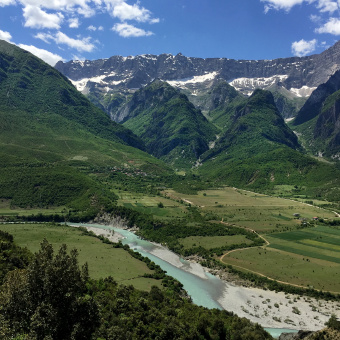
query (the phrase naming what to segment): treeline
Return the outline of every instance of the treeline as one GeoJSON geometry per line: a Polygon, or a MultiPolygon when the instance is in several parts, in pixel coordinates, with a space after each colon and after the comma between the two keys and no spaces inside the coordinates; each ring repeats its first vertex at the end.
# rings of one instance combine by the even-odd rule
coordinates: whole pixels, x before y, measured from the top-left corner
{"type": "Polygon", "coordinates": [[[231,339],[235,340],[258,339],[272,339],[270,335],[264,331],[262,327],[244,318],[240,318],[227,311],[211,310],[192,304],[190,300],[182,297],[180,293],[167,288],[162,290],[154,286],[150,292],[141,292],[130,286],[119,285],[112,277],[99,280],[91,280],[88,275],[87,264],[79,269],[76,249],[69,253],[65,244],[55,254],[51,244],[44,240],[39,251],[24,269],[8,272],[1,287],[0,300],[0,336],[4,339],[14,339],[91,340],[116,339],[120,340],[139,339],[231,339]]]}
{"type": "Polygon", "coordinates": [[[110,209],[112,205],[116,200],[117,196],[107,190],[98,183],[80,171],[70,167],[55,166],[46,164],[38,164],[14,167],[0,167],[0,186],[1,198],[7,199],[11,200],[11,206],[16,207],[29,208],[34,207],[47,208],[53,206],[66,206],[78,212],[87,212],[92,211],[97,213],[102,209],[110,209]]]}

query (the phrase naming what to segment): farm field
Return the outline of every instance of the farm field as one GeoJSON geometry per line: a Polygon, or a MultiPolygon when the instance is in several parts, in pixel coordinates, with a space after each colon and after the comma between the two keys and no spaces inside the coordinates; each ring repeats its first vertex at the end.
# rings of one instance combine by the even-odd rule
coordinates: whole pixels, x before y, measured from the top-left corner
{"type": "Polygon", "coordinates": [[[211,212],[218,216],[222,221],[244,227],[248,227],[262,233],[277,231],[284,231],[296,229],[300,225],[301,221],[294,217],[294,214],[299,214],[301,218],[312,219],[313,217],[330,218],[334,219],[335,215],[333,212],[313,206],[292,200],[269,196],[229,187],[225,188],[201,191],[196,195],[186,195],[170,190],[165,191],[166,195],[174,199],[180,199],[187,203],[200,207],[201,211],[206,213],[211,212]]]}
{"type": "Polygon", "coordinates": [[[225,246],[237,244],[248,244],[253,243],[243,235],[234,235],[232,236],[192,236],[181,239],[178,241],[186,248],[191,248],[196,246],[198,247],[200,246],[208,250],[225,246]]]}
{"type": "Polygon", "coordinates": [[[6,231],[14,236],[14,240],[19,246],[26,247],[33,252],[37,252],[40,248],[40,242],[45,238],[52,244],[56,252],[63,243],[67,244],[69,251],[75,247],[78,251],[78,256],[79,264],[81,265],[87,262],[89,267],[89,273],[92,278],[97,279],[112,276],[119,284],[132,285],[136,288],[143,290],[150,290],[151,286],[155,285],[161,287],[161,281],[148,278],[139,277],[146,273],[152,273],[145,263],[133,258],[126,250],[119,248],[114,248],[111,246],[103,243],[98,239],[94,237],[82,235],[81,231],[76,228],[56,225],[44,224],[0,224],[0,230],[6,231]]]}
{"type": "Polygon", "coordinates": [[[287,232],[270,234],[265,236],[270,243],[270,245],[264,248],[260,247],[235,251],[223,257],[223,262],[241,268],[262,274],[273,279],[307,287],[308,286],[325,291],[340,292],[340,230],[318,225],[317,227],[287,232]]]}
{"type": "Polygon", "coordinates": [[[56,207],[47,209],[37,208],[12,208],[10,205],[10,200],[1,199],[0,202],[0,216],[16,216],[29,215],[41,213],[46,214],[62,214],[66,211],[65,207],[56,207]]]}
{"type": "Polygon", "coordinates": [[[151,214],[158,218],[163,219],[167,219],[184,217],[186,209],[185,205],[170,199],[165,198],[161,196],[149,196],[142,194],[137,193],[121,192],[114,192],[119,197],[118,204],[142,212],[151,214]],[[161,209],[158,205],[161,203],[163,206],[161,209]]]}

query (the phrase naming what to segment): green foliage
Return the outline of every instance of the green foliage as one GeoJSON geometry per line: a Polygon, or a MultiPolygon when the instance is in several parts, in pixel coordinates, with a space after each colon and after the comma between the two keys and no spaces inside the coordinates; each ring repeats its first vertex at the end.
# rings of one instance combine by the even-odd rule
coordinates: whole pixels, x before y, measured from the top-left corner
{"type": "Polygon", "coordinates": [[[45,239],[41,245],[41,250],[36,254],[26,270],[10,272],[7,276],[0,296],[1,304],[1,313],[10,326],[11,330],[16,334],[26,334],[37,339],[88,339],[99,323],[98,306],[87,293],[86,283],[88,279],[87,266],[79,270],[77,259],[77,251],[73,250],[68,255],[66,245],[62,246],[55,256],[51,245],[45,239]]]}
{"type": "Polygon", "coordinates": [[[153,287],[149,293],[141,293],[130,287],[119,286],[111,279],[105,279],[91,286],[95,298],[102,307],[103,318],[109,322],[102,323],[95,336],[106,339],[119,339],[123,340],[136,339],[235,339],[271,339],[270,335],[263,330],[260,326],[251,324],[248,320],[238,317],[227,311],[211,310],[193,305],[189,300],[181,298],[178,294],[169,294],[153,287]]]}
{"type": "Polygon", "coordinates": [[[325,324],[325,325],[334,330],[340,331],[340,321],[338,321],[335,314],[332,314],[330,318],[325,324]]]}
{"type": "Polygon", "coordinates": [[[21,269],[26,268],[31,258],[31,253],[26,249],[18,247],[13,241],[13,236],[6,232],[0,230],[0,285],[2,284],[5,276],[9,272],[15,269],[21,269]]]}
{"type": "Polygon", "coordinates": [[[127,105],[129,109],[129,115],[126,119],[124,126],[128,127],[144,141],[148,152],[157,157],[163,159],[177,167],[186,168],[192,165],[204,151],[208,151],[208,142],[214,139],[217,130],[189,101],[187,97],[167,84],[156,80],[146,87],[136,92],[130,101],[127,105]]]}

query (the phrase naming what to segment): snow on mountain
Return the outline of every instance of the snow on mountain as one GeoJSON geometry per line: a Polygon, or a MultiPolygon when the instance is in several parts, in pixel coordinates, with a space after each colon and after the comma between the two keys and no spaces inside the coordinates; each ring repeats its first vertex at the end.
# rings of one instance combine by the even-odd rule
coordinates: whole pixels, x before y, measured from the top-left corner
{"type": "Polygon", "coordinates": [[[311,94],[317,87],[313,87],[303,86],[302,87],[298,89],[299,88],[291,88],[290,91],[291,92],[297,97],[309,97],[311,94]]]}
{"type": "Polygon", "coordinates": [[[288,75],[274,75],[276,76],[268,77],[247,78],[245,77],[237,78],[230,81],[229,80],[229,84],[233,86],[235,89],[248,96],[250,96],[256,88],[266,89],[267,88],[271,86],[280,82],[282,82],[288,78],[288,75]]]}
{"type": "Polygon", "coordinates": [[[212,73],[208,73],[201,75],[192,77],[178,80],[164,80],[172,86],[177,87],[183,87],[188,84],[191,84],[202,83],[206,81],[210,81],[216,78],[218,74],[218,72],[210,72],[212,73]]]}

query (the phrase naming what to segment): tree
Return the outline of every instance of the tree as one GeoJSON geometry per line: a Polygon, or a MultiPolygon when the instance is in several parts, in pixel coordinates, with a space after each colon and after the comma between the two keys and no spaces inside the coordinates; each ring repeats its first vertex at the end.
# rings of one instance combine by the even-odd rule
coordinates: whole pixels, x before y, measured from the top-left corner
{"type": "Polygon", "coordinates": [[[332,329],[340,331],[340,321],[338,321],[335,314],[332,314],[330,318],[325,324],[327,326],[332,329]]]}
{"type": "Polygon", "coordinates": [[[26,270],[17,270],[9,273],[6,278],[2,293],[0,297],[1,313],[8,322],[12,330],[17,334],[27,334],[38,340],[47,338],[52,339],[88,339],[99,323],[99,314],[97,306],[93,299],[86,292],[86,283],[88,279],[88,270],[86,264],[81,270],[78,265],[77,252],[74,248],[68,255],[66,245],[62,245],[55,257],[52,245],[45,239],[41,244],[41,250],[36,254],[26,270]]]}

